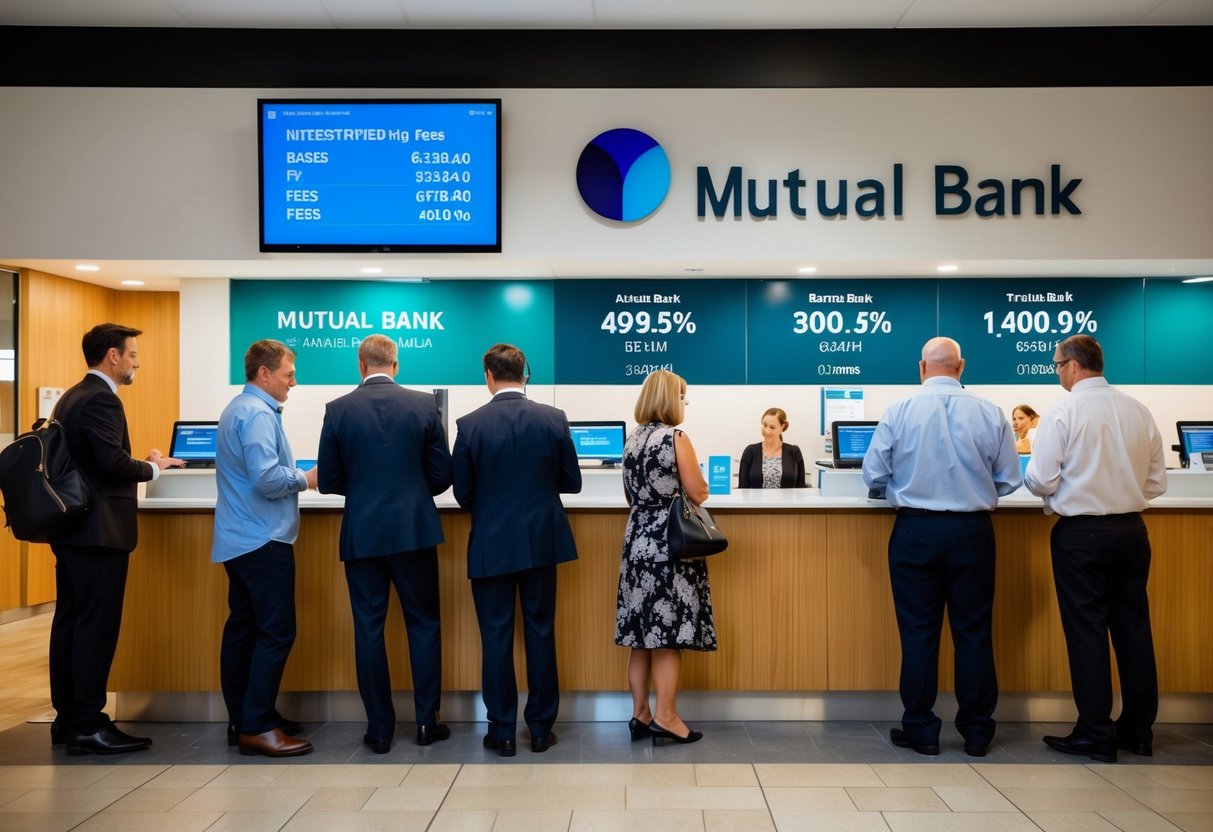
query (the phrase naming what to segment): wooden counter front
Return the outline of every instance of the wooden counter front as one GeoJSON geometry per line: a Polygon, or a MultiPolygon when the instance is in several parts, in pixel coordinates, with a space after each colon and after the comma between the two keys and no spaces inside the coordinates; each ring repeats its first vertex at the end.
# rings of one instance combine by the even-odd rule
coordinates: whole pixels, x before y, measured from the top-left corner
{"type": "MultiPolygon", "coordinates": [[[[731,541],[728,552],[708,560],[720,650],[709,654],[685,653],[683,687],[688,690],[757,691],[851,691],[896,690],[900,655],[887,568],[887,542],[894,518],[889,509],[720,510],[716,512],[731,541]]],[[[140,511],[140,545],[132,557],[121,637],[109,687],[120,692],[219,691],[219,644],[226,613],[227,582],[223,567],[209,563],[213,512],[140,511]]],[[[1051,573],[1048,536],[1053,520],[1036,509],[1000,509],[994,516],[998,553],[994,632],[997,668],[1001,690],[1035,692],[1069,690],[1068,666],[1051,573]]],[[[1213,652],[1201,644],[1213,622],[1213,510],[1194,508],[1146,511],[1154,553],[1149,590],[1161,688],[1164,692],[1213,692],[1213,652]]],[[[616,509],[569,511],[581,559],[558,567],[558,656],[561,689],[568,691],[625,691],[627,651],[613,644],[616,587],[626,511],[616,509]]],[[[296,547],[298,636],[283,682],[283,691],[356,691],[351,618],[344,572],[337,556],[340,511],[305,511],[296,547]]],[[[444,691],[480,689],[480,639],[465,569],[469,515],[453,509],[442,513],[447,542],[440,547],[444,691]]],[[[395,689],[411,687],[402,619],[394,598],[386,629],[395,689]]],[[[951,642],[945,635],[940,678],[941,689],[951,689],[951,642]]],[[[520,636],[516,656],[520,681],[525,682],[520,636]]]]}

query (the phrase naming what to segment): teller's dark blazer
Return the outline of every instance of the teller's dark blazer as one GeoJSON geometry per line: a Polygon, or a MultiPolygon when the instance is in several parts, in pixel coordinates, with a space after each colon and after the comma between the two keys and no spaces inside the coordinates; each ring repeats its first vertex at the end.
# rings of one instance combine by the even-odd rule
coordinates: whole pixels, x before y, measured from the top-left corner
{"type": "MultiPolygon", "coordinates": [[[[807,488],[805,463],[799,447],[785,442],[782,447],[782,474],[780,484],[780,488],[807,488]]],[[[741,457],[739,468],[739,488],[762,488],[762,463],[763,459],[761,442],[746,447],[741,457]]]]}
{"type": "Polygon", "coordinates": [[[55,406],[54,417],[64,426],[73,463],[79,470],[93,494],[88,509],[82,520],[52,537],[52,544],[82,547],[102,547],[129,552],[135,549],[137,542],[137,483],[151,480],[153,476],[150,463],[132,458],[128,427],[122,402],[103,379],[88,373],[80,382],[67,390],[55,406]]]}
{"type": "Polygon", "coordinates": [[[340,557],[342,561],[387,555],[435,546],[445,539],[433,497],[445,491],[451,484],[451,458],[433,395],[403,388],[385,376],[377,376],[327,405],[319,443],[318,466],[318,491],[346,496],[340,535],[340,557]]]}
{"type": "Polygon", "coordinates": [[[472,524],[468,548],[468,577],[472,579],[501,575],[573,560],[578,556],[573,537],[559,494],[581,492],[582,479],[566,416],[560,409],[527,400],[523,394],[506,392],[456,421],[458,429],[453,451],[454,495],[458,503],[471,512],[472,524]]]}

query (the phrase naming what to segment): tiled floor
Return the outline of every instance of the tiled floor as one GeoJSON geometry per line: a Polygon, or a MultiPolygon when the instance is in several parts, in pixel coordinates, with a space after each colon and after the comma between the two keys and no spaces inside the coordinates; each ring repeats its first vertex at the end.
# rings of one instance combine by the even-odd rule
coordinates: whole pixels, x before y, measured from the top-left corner
{"type": "Polygon", "coordinates": [[[68,757],[50,746],[46,724],[21,725],[0,733],[0,830],[165,830],[169,832],[290,830],[517,830],[521,832],[618,830],[817,830],[913,832],[1032,830],[1213,832],[1213,726],[1159,725],[1152,759],[1125,755],[1118,765],[1093,764],[1048,750],[1038,738],[1068,726],[1034,723],[1002,724],[989,757],[975,761],[946,735],[943,755],[929,759],[889,744],[884,723],[726,722],[697,724],[706,738],[695,745],[662,747],[630,742],[623,724],[558,723],[559,744],[545,754],[533,755],[523,733],[517,758],[504,759],[480,747],[484,724],[455,722],[453,739],[422,749],[403,736],[389,755],[374,756],[361,745],[361,724],[335,722],[308,727],[317,753],[285,762],[243,757],[226,746],[223,724],[198,723],[123,725],[127,730],[155,737],[151,750],[117,757],[68,757]]]}

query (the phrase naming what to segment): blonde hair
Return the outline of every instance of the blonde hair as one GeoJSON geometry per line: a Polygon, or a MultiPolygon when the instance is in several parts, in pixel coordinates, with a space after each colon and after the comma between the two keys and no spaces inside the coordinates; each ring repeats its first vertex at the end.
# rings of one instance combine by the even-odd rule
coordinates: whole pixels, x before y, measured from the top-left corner
{"type": "Polygon", "coordinates": [[[665,370],[656,370],[646,377],[634,410],[634,416],[638,425],[656,421],[671,426],[680,424],[684,420],[685,410],[683,398],[687,385],[683,378],[672,372],[665,370]]]}
{"type": "Polygon", "coordinates": [[[383,334],[374,334],[369,336],[360,343],[358,351],[358,358],[370,368],[382,368],[389,367],[397,362],[398,349],[395,341],[383,334]]]}

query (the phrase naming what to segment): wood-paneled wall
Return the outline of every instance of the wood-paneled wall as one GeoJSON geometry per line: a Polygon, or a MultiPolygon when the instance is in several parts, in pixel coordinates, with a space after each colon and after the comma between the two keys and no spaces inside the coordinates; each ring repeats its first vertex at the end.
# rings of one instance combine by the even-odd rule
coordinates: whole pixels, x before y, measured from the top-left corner
{"type": "MultiPolygon", "coordinates": [[[[113,321],[144,330],[137,340],[141,367],[132,386],[120,388],[130,427],[133,455],[144,458],[152,447],[164,449],[177,416],[179,399],[179,295],[173,292],[132,292],[118,291],[31,269],[21,269],[19,278],[18,387],[17,433],[28,429],[37,416],[37,387],[68,387],[78,382],[87,370],[80,348],[83,334],[98,323],[113,321]]],[[[42,544],[20,544],[19,564],[20,588],[15,599],[11,588],[0,589],[0,609],[40,604],[55,599],[54,559],[49,546],[42,544]]],[[[7,580],[10,570],[0,560],[0,575],[7,580]]]]}

